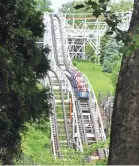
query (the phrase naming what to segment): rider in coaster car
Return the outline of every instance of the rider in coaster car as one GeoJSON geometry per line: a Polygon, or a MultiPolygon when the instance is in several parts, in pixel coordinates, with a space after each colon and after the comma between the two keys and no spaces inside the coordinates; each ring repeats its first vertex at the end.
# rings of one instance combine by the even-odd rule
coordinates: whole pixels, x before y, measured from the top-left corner
{"type": "Polygon", "coordinates": [[[77,83],[77,87],[79,91],[82,89],[82,86],[78,84],[77,83]]]}
{"type": "Polygon", "coordinates": [[[86,92],[88,91],[88,88],[84,85],[83,84],[81,91],[86,92]]]}

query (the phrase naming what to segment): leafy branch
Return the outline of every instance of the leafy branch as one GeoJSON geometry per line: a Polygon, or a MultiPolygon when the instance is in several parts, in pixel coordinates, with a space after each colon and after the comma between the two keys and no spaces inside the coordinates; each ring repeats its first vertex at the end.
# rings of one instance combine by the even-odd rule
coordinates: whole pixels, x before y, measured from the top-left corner
{"type": "Polygon", "coordinates": [[[133,52],[138,49],[139,45],[139,37],[138,33],[139,31],[139,27],[137,26],[133,28],[133,30],[132,34],[129,33],[125,31],[120,30],[118,26],[118,25],[122,23],[121,19],[120,18],[117,14],[112,11],[109,10],[108,5],[110,1],[111,0],[98,0],[98,2],[95,2],[91,0],[88,0],[88,1],[81,4],[75,6],[75,9],[84,8],[87,10],[92,9],[92,15],[96,17],[96,18],[100,18],[107,23],[108,27],[107,31],[105,35],[115,35],[117,42],[121,41],[125,44],[124,45],[120,50],[120,52],[127,56],[131,55],[132,53],[133,52]]]}

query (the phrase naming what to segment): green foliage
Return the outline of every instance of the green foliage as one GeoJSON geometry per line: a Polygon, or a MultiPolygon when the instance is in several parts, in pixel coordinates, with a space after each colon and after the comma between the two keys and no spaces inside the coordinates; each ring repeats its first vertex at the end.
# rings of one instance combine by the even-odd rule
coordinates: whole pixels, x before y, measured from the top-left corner
{"type": "Polygon", "coordinates": [[[48,120],[46,121],[42,121],[38,123],[31,123],[33,124],[26,123],[27,130],[22,135],[22,146],[23,156],[21,161],[20,164],[27,164],[25,165],[32,164],[51,164],[49,163],[50,161],[48,160],[52,160],[51,142],[50,141],[50,125],[48,120]]]}
{"type": "Polygon", "coordinates": [[[90,11],[86,10],[83,9],[84,5],[82,3],[81,5],[79,1],[79,6],[78,4],[76,8],[76,4],[73,2],[67,2],[69,3],[64,3],[60,9],[59,10],[60,12],[65,13],[87,13],[90,11]],[[79,10],[76,10],[77,9],[79,10]]]}
{"type": "Polygon", "coordinates": [[[103,66],[103,71],[105,72],[112,73],[110,77],[112,86],[115,88],[116,86],[117,81],[119,73],[121,62],[122,57],[121,50],[125,47],[122,47],[122,42],[117,42],[115,38],[114,37],[109,35],[110,36],[105,36],[102,38],[101,45],[101,49],[100,53],[101,57],[100,56],[100,61],[103,66]]]}
{"type": "Polygon", "coordinates": [[[106,72],[111,73],[112,71],[113,66],[109,60],[105,59],[104,62],[103,67],[103,71],[106,72]]]}
{"type": "MultiPolygon", "coordinates": [[[[60,158],[54,159],[52,151],[50,136],[50,125],[48,121],[41,121],[41,124],[31,123],[32,124],[26,123],[26,127],[27,129],[22,135],[21,133],[22,139],[22,159],[15,164],[21,164],[25,165],[34,164],[41,165],[39,164],[50,165],[87,165],[92,164],[92,163],[87,163],[87,157],[93,153],[91,152],[97,152],[95,151],[99,148],[108,148],[109,138],[106,143],[101,142],[97,142],[96,144],[90,146],[84,145],[84,153],[77,152],[74,150],[69,148],[68,151],[67,155],[62,158],[60,158]]],[[[102,164],[106,162],[108,160],[104,159],[100,161],[93,161],[93,164],[102,163],[102,164]]]]}
{"type": "Polygon", "coordinates": [[[75,62],[72,63],[74,64],[72,65],[77,66],[77,63],[75,62]]]}
{"type": "Polygon", "coordinates": [[[37,6],[37,10],[41,11],[42,12],[51,12],[52,11],[51,6],[51,1],[49,0],[35,0],[35,1],[37,5],[35,6],[37,6]]]}
{"type": "Polygon", "coordinates": [[[21,138],[19,132],[25,129],[24,123],[32,119],[33,120],[40,119],[45,116],[49,116],[49,110],[50,106],[49,101],[49,90],[45,88],[39,89],[37,86],[38,80],[43,78],[47,72],[49,68],[49,63],[45,55],[46,53],[46,48],[39,49],[36,44],[37,38],[42,38],[44,30],[44,26],[42,21],[43,15],[40,11],[36,11],[34,0],[23,0],[25,1],[15,0],[9,1],[5,0],[0,5],[1,9],[0,18],[1,16],[0,27],[0,31],[2,32],[0,35],[0,85],[1,89],[0,92],[0,164],[14,164],[14,159],[20,157],[20,144],[21,138]]]}
{"type": "Polygon", "coordinates": [[[34,123],[26,123],[26,128],[27,128],[26,132],[25,132],[21,134],[22,138],[22,159],[15,164],[21,164],[26,165],[30,164],[56,165],[65,165],[81,164],[79,165],[83,164],[83,154],[78,152],[76,152],[72,149],[68,149],[68,153],[66,157],[65,155],[64,158],[59,159],[61,158],[54,159],[52,151],[52,147],[50,133],[50,123],[47,121],[42,121],[38,124],[34,123]]]}
{"type": "Polygon", "coordinates": [[[78,9],[85,7],[83,4],[78,4],[80,5],[77,5],[73,8],[78,9]]]}
{"type": "Polygon", "coordinates": [[[103,71],[105,72],[112,73],[114,69],[116,64],[118,63],[118,65],[121,61],[122,55],[120,52],[120,50],[123,44],[121,43],[123,42],[117,42],[115,38],[112,36],[104,36],[102,39],[101,43],[100,58],[100,62],[103,66],[103,71]]]}
{"type": "MultiPolygon", "coordinates": [[[[109,136],[105,142],[99,141],[94,144],[87,146],[89,145],[84,145],[84,156],[91,156],[92,154],[93,153],[97,151],[99,149],[107,149],[108,151],[110,142],[110,138],[109,136]]],[[[109,159],[105,158],[100,160],[95,160],[88,164],[93,165],[91,164],[96,165],[101,165],[99,164],[103,165],[107,164],[108,160],[109,159]]]]}
{"type": "Polygon", "coordinates": [[[114,12],[122,12],[127,11],[133,9],[133,1],[132,0],[126,1],[128,0],[122,0],[118,1],[114,1],[109,3],[110,10],[114,12]]]}
{"type": "Polygon", "coordinates": [[[108,158],[103,158],[105,159],[97,160],[94,162],[92,163],[95,165],[108,165],[108,158]]]}
{"type": "Polygon", "coordinates": [[[85,47],[85,51],[86,55],[91,62],[95,62],[96,58],[95,53],[93,49],[90,45],[91,44],[87,44],[85,47]]]}
{"type": "Polygon", "coordinates": [[[111,78],[111,83],[115,89],[116,85],[117,82],[120,69],[121,63],[119,63],[121,62],[117,63],[113,69],[113,71],[110,78],[111,78]]]}
{"type": "Polygon", "coordinates": [[[120,51],[125,55],[123,56],[129,56],[133,53],[132,52],[136,51],[139,47],[139,37],[138,32],[139,34],[139,29],[138,25],[133,28],[133,33],[132,35],[133,36],[129,35],[125,38],[127,38],[127,43],[122,47],[120,51]]]}
{"type": "Polygon", "coordinates": [[[90,57],[90,61],[94,63],[98,63],[99,65],[99,56],[93,55],[90,57]]]}
{"type": "Polygon", "coordinates": [[[86,13],[90,12],[91,14],[92,10],[93,9],[94,9],[93,11],[93,15],[97,17],[102,13],[103,13],[107,11],[109,13],[108,11],[110,10],[112,12],[121,12],[131,10],[133,7],[133,1],[122,0],[118,1],[111,2],[110,0],[88,0],[90,1],[85,1],[84,5],[82,2],[78,2],[78,4],[73,2],[69,2],[62,5],[62,6],[59,10],[60,12],[67,13],[86,13]]]}

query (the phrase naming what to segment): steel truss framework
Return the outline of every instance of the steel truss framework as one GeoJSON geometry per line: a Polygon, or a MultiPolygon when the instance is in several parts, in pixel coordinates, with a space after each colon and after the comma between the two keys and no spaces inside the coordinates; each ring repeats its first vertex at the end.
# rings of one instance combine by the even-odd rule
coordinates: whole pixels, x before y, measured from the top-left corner
{"type": "MultiPolygon", "coordinates": [[[[92,15],[91,13],[79,13],[73,14],[70,13],[66,14],[60,14],[61,20],[63,20],[64,26],[63,24],[63,28],[65,32],[65,37],[66,41],[67,49],[71,58],[72,59],[77,57],[78,58],[84,59],[88,58],[88,55],[86,55],[86,46],[88,45],[92,46],[91,47],[94,51],[96,56],[99,55],[100,51],[100,40],[101,38],[105,33],[108,27],[106,23],[107,22],[102,21],[102,19],[95,19],[92,15]]],[[[118,28],[125,31],[128,30],[129,25],[132,14],[132,11],[127,11],[129,12],[125,12],[117,13],[117,14],[121,20],[122,24],[121,22],[118,26],[118,28]]]]}

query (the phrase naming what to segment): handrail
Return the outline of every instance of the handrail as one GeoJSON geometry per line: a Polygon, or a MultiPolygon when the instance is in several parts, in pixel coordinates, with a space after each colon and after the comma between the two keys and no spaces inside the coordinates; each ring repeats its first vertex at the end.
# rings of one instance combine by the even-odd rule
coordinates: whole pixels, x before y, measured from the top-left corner
{"type": "Polygon", "coordinates": [[[52,43],[54,51],[53,51],[55,59],[57,64],[59,65],[59,61],[57,53],[56,49],[57,51],[57,46],[55,38],[56,38],[56,36],[54,28],[54,23],[53,19],[52,14],[49,14],[51,21],[51,31],[52,39],[52,43]]]}
{"type": "Polygon", "coordinates": [[[84,74],[83,74],[86,79],[92,93],[92,97],[94,98],[94,102],[96,103],[96,109],[100,122],[100,124],[102,129],[101,133],[102,131],[102,137],[103,135],[102,139],[103,137],[103,141],[106,141],[106,136],[104,132],[104,129],[102,120],[101,115],[99,109],[99,108],[95,94],[91,84],[90,83],[86,75],[84,74]]]}
{"type": "MultiPolygon", "coordinates": [[[[54,136],[52,131],[54,130],[52,128],[54,127],[52,125],[53,122],[52,122],[52,115],[50,114],[49,120],[50,119],[50,126],[51,126],[51,140],[52,140],[52,143],[53,145],[52,145],[54,156],[56,158],[56,149],[55,149],[55,145],[53,140],[54,140],[54,136]]],[[[53,108],[55,110],[55,102],[54,102],[55,100],[54,100],[54,96],[52,97],[52,105],[54,105],[53,108]]],[[[50,92],[53,94],[53,92],[52,92],[53,90],[50,82],[50,80],[49,80],[49,83],[50,83],[49,87],[51,87],[50,89],[50,92]]],[[[49,79],[49,78],[48,78],[49,79]]],[[[55,111],[54,111],[55,112],[55,111]]]]}
{"type": "MultiPolygon", "coordinates": [[[[53,148],[54,157],[56,158],[56,152],[55,145],[53,139],[54,141],[54,137],[53,132],[51,132],[52,148],[53,148]]],[[[50,81],[48,76],[47,75],[44,79],[44,83],[43,83],[45,87],[45,80],[47,77],[49,81],[48,82],[50,89],[50,91],[53,95],[53,90],[51,85],[51,81],[50,81]]],[[[53,107],[54,113],[55,111],[55,104],[54,95],[52,98],[52,102],[51,102],[53,107]]],[[[49,119],[50,121],[51,131],[54,131],[52,129],[52,115],[51,113],[49,119]]],[[[58,142],[58,141],[57,140],[57,142],[58,142]]]]}
{"type": "MultiPolygon", "coordinates": [[[[56,135],[57,147],[59,152],[59,146],[60,148],[58,138],[58,128],[56,120],[57,120],[56,113],[56,107],[54,94],[52,100],[53,100],[52,105],[53,103],[53,108],[54,112],[53,110],[54,114],[54,122],[56,135]]],[[[54,93],[52,88],[52,84],[51,79],[49,73],[48,74],[48,78],[51,86],[51,91],[53,95],[54,93]]],[[[56,156],[56,149],[54,149],[55,146],[53,146],[54,153],[55,158],[56,156]]],[[[52,125],[51,127],[51,132],[52,130],[52,125]]],[[[53,145],[54,145],[54,141],[53,140],[53,145]]],[[[53,135],[52,134],[52,136],[53,136],[53,135]]],[[[60,156],[60,153],[59,154],[60,156]]]]}
{"type": "MultiPolygon", "coordinates": [[[[57,71],[58,74],[60,79],[61,77],[63,81],[64,79],[65,86],[67,86],[67,90],[68,88],[71,93],[72,98],[74,99],[74,97],[71,86],[69,81],[61,69],[57,66],[56,65],[54,62],[53,65],[54,71],[57,71]]],[[[77,124],[77,133],[79,142],[80,150],[81,151],[83,151],[82,144],[79,132],[78,119],[77,121],[76,109],[75,105],[74,100],[72,101],[73,105],[73,112],[75,116],[75,121],[77,122],[76,126],[77,124]]],[[[64,52],[63,48],[64,46],[61,42],[61,46],[63,55],[64,58],[64,52]]],[[[53,40],[56,46],[56,42],[55,38],[56,36],[57,35],[53,36],[53,40]]],[[[59,63],[59,59],[57,58],[58,56],[56,58],[58,65],[59,63]]],[[[61,38],[62,40],[62,36],[61,32],[62,32],[60,28],[60,32],[61,38]]],[[[51,30],[54,31],[53,33],[55,33],[54,29],[54,28],[53,26],[51,30]]],[[[57,53],[56,50],[56,49],[54,51],[55,53],[55,57],[57,53]]],[[[53,23],[53,19],[51,14],[51,20],[53,23]]],[[[65,63],[67,61],[64,61],[64,65],[65,63]]],[[[59,23],[60,25],[60,22],[59,23]]],[[[54,48],[54,45],[53,46],[54,48]]],[[[66,65],[67,67],[67,64],[66,65]]]]}
{"type": "Polygon", "coordinates": [[[54,71],[56,70],[52,70],[51,68],[51,70],[56,76],[58,80],[61,94],[62,99],[62,103],[64,118],[65,129],[66,133],[67,141],[68,146],[70,146],[69,136],[67,124],[66,112],[65,107],[64,99],[62,91],[62,88],[59,76],[58,76],[57,72],[54,71]]]}
{"type": "MultiPolygon", "coordinates": [[[[73,99],[75,98],[74,95],[71,85],[69,81],[63,72],[58,66],[54,65],[53,68],[53,70],[57,71],[57,75],[58,74],[60,78],[63,78],[61,79],[65,81],[65,85],[66,84],[69,86],[67,88],[70,92],[73,99]]],[[[76,101],[72,100],[73,108],[73,113],[75,116],[75,121],[78,123],[76,125],[77,129],[77,133],[79,141],[80,147],[80,151],[83,152],[83,149],[81,140],[79,130],[79,126],[77,116],[75,104],[75,102],[76,101]]]]}
{"type": "Polygon", "coordinates": [[[64,47],[64,40],[62,30],[62,26],[61,21],[58,15],[55,15],[56,19],[57,18],[59,25],[60,34],[61,40],[61,47],[63,58],[64,63],[67,70],[68,72],[69,68],[65,55],[66,55],[64,47]]]}
{"type": "MultiPolygon", "coordinates": [[[[80,135],[79,128],[79,124],[77,116],[77,114],[75,104],[73,99],[73,113],[75,117],[76,124],[77,130],[77,136],[79,137],[77,137],[79,141],[78,140],[79,144],[80,145],[77,144],[79,149],[80,149],[81,152],[83,152],[83,147],[80,135]]],[[[74,95],[73,91],[71,94],[73,98],[75,98],[74,95]]],[[[74,142],[74,137],[73,140],[74,142]]]]}
{"type": "MultiPolygon", "coordinates": [[[[68,56],[67,60],[65,56],[64,44],[62,39],[63,39],[62,31],[61,27],[61,23],[60,19],[58,15],[54,15],[57,17],[59,23],[60,31],[61,41],[61,45],[63,57],[64,63],[67,70],[68,71],[69,71],[69,66],[71,67],[73,68],[72,62],[70,58],[68,56]],[[68,62],[69,64],[69,65],[68,67],[67,64],[68,62]]],[[[96,108],[100,121],[102,132],[101,130],[102,134],[102,137],[105,141],[106,139],[106,137],[104,132],[103,123],[102,122],[101,115],[99,115],[100,113],[98,109],[98,106],[97,101],[95,97],[95,94],[93,90],[92,86],[87,78],[88,77],[85,77],[90,86],[90,90],[91,89],[95,99],[96,104],[96,108]]]]}

